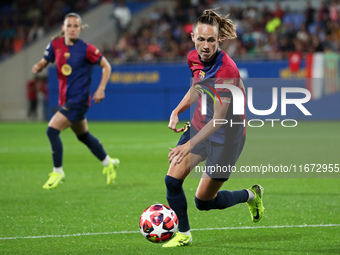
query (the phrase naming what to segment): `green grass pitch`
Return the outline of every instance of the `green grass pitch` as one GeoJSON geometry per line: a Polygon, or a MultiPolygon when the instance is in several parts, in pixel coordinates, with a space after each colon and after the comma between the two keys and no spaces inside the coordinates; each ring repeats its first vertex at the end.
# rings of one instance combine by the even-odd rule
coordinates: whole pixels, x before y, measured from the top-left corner
{"type": "MultiPolygon", "coordinates": [[[[199,179],[190,177],[185,181],[184,187],[188,201],[188,209],[194,242],[191,246],[174,249],[165,249],[144,239],[138,231],[139,218],[144,209],[154,203],[166,203],[164,179],[168,166],[167,156],[169,147],[175,146],[179,136],[168,129],[166,122],[89,122],[90,131],[99,138],[110,155],[120,157],[121,163],[115,184],[107,187],[105,176],[101,175],[102,166],[76,138],[69,129],[61,134],[64,145],[64,170],[66,174],[66,181],[51,191],[42,190],[42,186],[52,168],[50,147],[45,132],[47,123],[0,123],[0,254],[340,254],[340,178],[340,172],[332,178],[311,178],[306,174],[300,178],[255,178],[231,178],[223,187],[231,190],[247,188],[257,182],[265,188],[264,198],[265,214],[261,222],[255,224],[251,222],[247,206],[243,204],[224,210],[202,212],[195,209],[194,196],[199,179]]],[[[261,128],[248,128],[246,145],[237,165],[250,165],[270,164],[274,165],[307,164],[339,164],[340,122],[300,122],[296,128],[285,128],[278,125],[272,127],[267,123],[261,128]]]]}

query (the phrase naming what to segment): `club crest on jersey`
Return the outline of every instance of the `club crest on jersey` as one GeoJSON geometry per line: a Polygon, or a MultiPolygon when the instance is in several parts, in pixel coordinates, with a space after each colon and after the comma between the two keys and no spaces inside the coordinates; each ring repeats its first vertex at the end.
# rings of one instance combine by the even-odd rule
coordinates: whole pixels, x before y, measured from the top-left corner
{"type": "Polygon", "coordinates": [[[205,72],[204,72],[201,70],[200,69],[199,76],[200,80],[203,80],[205,77],[205,72]]]}
{"type": "Polygon", "coordinates": [[[65,59],[68,59],[70,57],[70,53],[69,52],[65,52],[64,55],[65,59]]]}
{"type": "Polygon", "coordinates": [[[63,75],[68,76],[72,73],[72,69],[70,65],[66,64],[65,64],[61,67],[61,71],[63,75]]]}

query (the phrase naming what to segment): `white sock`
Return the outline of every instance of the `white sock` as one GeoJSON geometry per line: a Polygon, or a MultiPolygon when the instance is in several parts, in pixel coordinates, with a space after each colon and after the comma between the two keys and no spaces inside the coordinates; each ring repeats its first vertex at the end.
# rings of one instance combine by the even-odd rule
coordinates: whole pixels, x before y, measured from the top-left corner
{"type": "Polygon", "coordinates": [[[252,201],[255,197],[255,195],[250,189],[246,189],[248,193],[248,197],[249,195],[247,202],[248,202],[252,201]]]}
{"type": "Polygon", "coordinates": [[[102,162],[103,166],[105,167],[109,165],[111,160],[111,159],[108,154],[102,162]]]}
{"type": "Polygon", "coordinates": [[[61,167],[53,167],[53,172],[55,172],[61,174],[63,173],[63,168],[61,167]]]}
{"type": "Polygon", "coordinates": [[[185,235],[190,236],[190,230],[189,230],[185,232],[180,232],[180,233],[185,235]]]}

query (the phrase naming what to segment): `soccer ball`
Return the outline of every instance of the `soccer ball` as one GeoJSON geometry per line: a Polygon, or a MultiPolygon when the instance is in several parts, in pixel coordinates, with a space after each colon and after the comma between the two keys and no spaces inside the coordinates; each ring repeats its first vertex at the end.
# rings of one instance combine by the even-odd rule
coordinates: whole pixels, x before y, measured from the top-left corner
{"type": "Polygon", "coordinates": [[[168,206],[161,204],[154,204],[147,208],[142,214],[140,218],[139,224],[140,230],[143,236],[148,240],[152,242],[165,242],[169,240],[174,236],[177,231],[178,227],[178,220],[177,216],[173,210],[168,206]]]}

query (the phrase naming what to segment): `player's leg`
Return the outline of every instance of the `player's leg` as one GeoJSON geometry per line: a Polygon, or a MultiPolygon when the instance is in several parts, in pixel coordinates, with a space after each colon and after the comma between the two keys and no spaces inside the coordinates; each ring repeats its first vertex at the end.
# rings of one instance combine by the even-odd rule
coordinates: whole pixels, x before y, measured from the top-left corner
{"type": "MultiPolygon", "coordinates": [[[[207,172],[201,180],[197,190],[195,199],[196,207],[200,210],[223,209],[233,206],[237,204],[247,202],[249,207],[252,219],[254,222],[258,222],[262,217],[264,210],[262,201],[263,189],[258,183],[249,189],[246,189],[234,191],[223,190],[219,191],[223,184],[230,177],[230,171],[225,173],[221,171],[221,172],[214,171],[213,173],[207,172]]],[[[208,166],[215,167],[215,169],[224,169],[220,166],[230,169],[235,165],[243,149],[245,138],[237,144],[227,145],[208,144],[209,148],[208,147],[209,155],[206,164],[208,166]]]]}
{"type": "MultiPolygon", "coordinates": [[[[191,153],[186,156],[179,164],[175,164],[177,158],[174,158],[168,170],[167,177],[166,175],[165,180],[167,191],[167,200],[170,206],[176,213],[179,220],[179,232],[177,232],[174,238],[167,243],[162,246],[165,247],[176,247],[185,245],[189,245],[192,241],[189,222],[187,212],[187,202],[185,194],[183,188],[183,182],[193,168],[199,163],[204,160],[206,155],[203,152],[204,146],[201,145],[194,148],[191,153]]],[[[189,141],[197,132],[194,128],[191,129],[189,123],[185,123],[185,130],[180,139],[177,145],[183,144],[189,141]]]]}
{"type": "Polygon", "coordinates": [[[167,196],[166,196],[169,206],[175,211],[179,221],[179,231],[174,238],[167,243],[162,246],[165,247],[176,247],[185,245],[189,245],[192,241],[188,216],[187,211],[187,202],[185,194],[182,186],[185,178],[187,177],[193,167],[203,160],[200,155],[189,153],[179,164],[175,164],[176,158],[172,161],[167,174],[165,178],[165,182],[167,190],[167,196]]]}
{"type": "Polygon", "coordinates": [[[104,167],[103,174],[107,174],[107,184],[112,183],[116,177],[116,169],[120,163],[118,158],[114,158],[116,159],[111,159],[109,155],[105,151],[100,141],[89,132],[87,122],[87,118],[72,124],[71,127],[72,131],[74,132],[78,139],[80,141],[86,145],[90,150],[93,154],[95,156],[101,161],[104,167]]]}
{"type": "Polygon", "coordinates": [[[60,138],[60,132],[69,127],[72,123],[68,119],[68,118],[58,111],[54,115],[50,121],[46,132],[50,142],[52,150],[53,168],[53,172],[49,174],[49,179],[43,186],[44,189],[52,189],[56,187],[61,181],[65,176],[62,168],[63,148],[62,142],[60,138]]]}
{"type": "Polygon", "coordinates": [[[196,192],[195,203],[196,201],[196,207],[200,210],[223,209],[247,201],[249,196],[247,190],[230,191],[226,190],[219,191],[225,181],[227,181],[231,173],[231,167],[234,166],[243,148],[244,140],[237,144],[221,144],[209,142],[205,144],[208,155],[206,163],[206,169],[213,169],[213,171],[207,171],[202,177],[196,192]]]}
{"type": "Polygon", "coordinates": [[[248,201],[249,195],[249,191],[244,189],[243,190],[231,191],[225,190],[219,191],[223,184],[224,184],[224,180],[213,179],[205,174],[201,179],[198,188],[196,192],[195,200],[196,206],[199,210],[224,209],[235,205],[239,203],[243,203],[248,201]]]}
{"type": "Polygon", "coordinates": [[[223,184],[223,182],[219,180],[215,180],[207,176],[206,178],[202,178],[198,187],[195,198],[196,207],[200,210],[223,209],[233,206],[237,204],[247,202],[251,214],[251,218],[253,222],[257,222],[263,217],[264,209],[262,199],[264,189],[260,185],[256,184],[250,188],[241,190],[233,191],[224,190],[220,191],[219,190],[223,184]]]}

